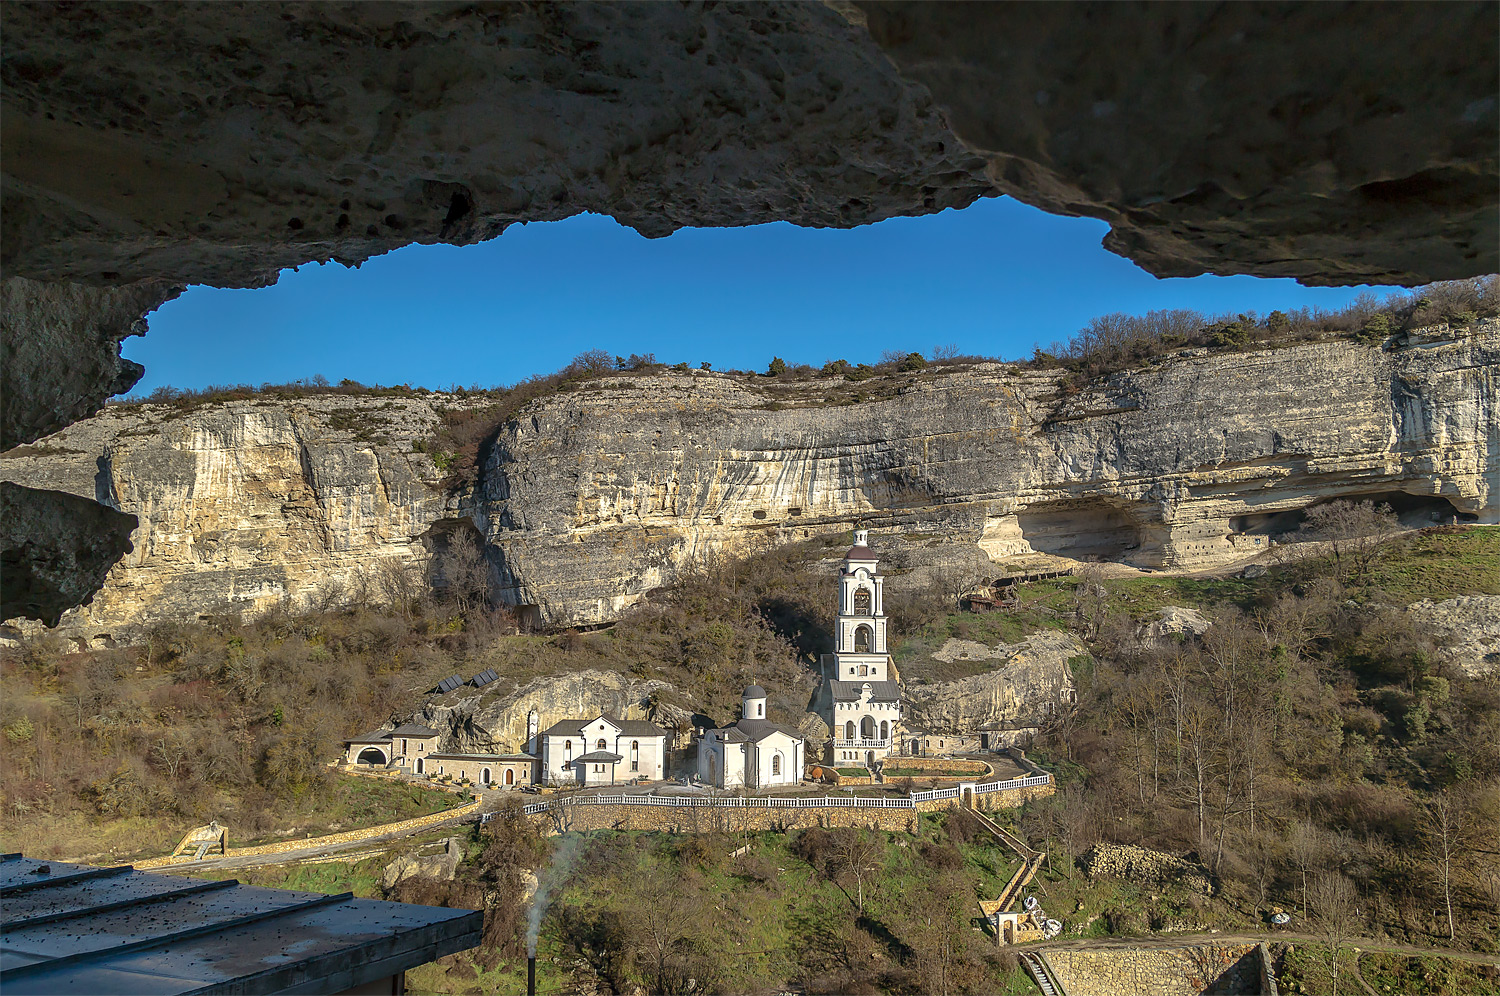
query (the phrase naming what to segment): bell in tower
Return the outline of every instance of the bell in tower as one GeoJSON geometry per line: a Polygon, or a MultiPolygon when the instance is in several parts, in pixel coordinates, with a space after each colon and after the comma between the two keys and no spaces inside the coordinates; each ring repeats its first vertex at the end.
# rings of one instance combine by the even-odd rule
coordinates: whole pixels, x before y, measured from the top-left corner
{"type": "Polygon", "coordinates": [[[838,662],[838,679],[843,680],[860,679],[885,680],[887,676],[887,624],[883,603],[883,578],[878,569],[878,559],[868,544],[868,530],[856,530],[854,545],[845,556],[840,575],[840,601],[835,640],[835,656],[838,662]]]}

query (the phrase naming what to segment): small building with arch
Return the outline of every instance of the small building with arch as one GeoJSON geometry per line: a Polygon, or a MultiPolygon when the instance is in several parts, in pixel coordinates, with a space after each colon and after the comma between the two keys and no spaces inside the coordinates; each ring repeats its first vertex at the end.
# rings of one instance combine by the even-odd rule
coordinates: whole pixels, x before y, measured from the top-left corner
{"type": "Polygon", "coordinates": [[[396,765],[412,771],[417,760],[436,750],[440,737],[438,732],[425,726],[407,723],[388,731],[378,730],[346,741],[346,763],[350,765],[381,766],[396,765]]]}
{"type": "Polygon", "coordinates": [[[761,686],[751,685],[744,690],[742,697],[742,718],[732,725],[706,731],[698,745],[698,774],[701,779],[719,788],[762,788],[799,783],[806,759],[804,738],[795,730],[766,719],[766,692],[761,686]]]}

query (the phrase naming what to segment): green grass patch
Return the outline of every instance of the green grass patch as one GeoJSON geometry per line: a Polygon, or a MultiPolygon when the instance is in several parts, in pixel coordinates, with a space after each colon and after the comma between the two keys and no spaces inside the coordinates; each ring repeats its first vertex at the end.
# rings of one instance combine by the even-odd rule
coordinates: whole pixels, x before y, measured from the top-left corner
{"type": "Polygon", "coordinates": [[[1371,951],[1361,954],[1359,962],[1360,973],[1367,983],[1379,993],[1404,994],[1411,996],[1500,996],[1500,967],[1435,955],[1408,955],[1371,951]]]}
{"type": "Polygon", "coordinates": [[[249,840],[230,840],[230,847],[246,846],[376,826],[441,812],[464,804],[463,798],[455,794],[407,782],[336,774],[327,791],[309,796],[306,801],[287,812],[285,818],[298,826],[295,835],[271,832],[249,840]]]}
{"type": "Polygon", "coordinates": [[[860,767],[841,767],[835,769],[840,776],[851,777],[870,777],[871,773],[868,769],[860,767]]]}

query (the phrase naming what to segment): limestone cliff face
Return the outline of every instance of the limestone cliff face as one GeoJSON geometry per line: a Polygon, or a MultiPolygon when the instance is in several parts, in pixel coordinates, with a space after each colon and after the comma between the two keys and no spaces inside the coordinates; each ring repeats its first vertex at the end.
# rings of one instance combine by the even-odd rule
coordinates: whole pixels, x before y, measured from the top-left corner
{"type": "Polygon", "coordinates": [[[420,537],[449,503],[430,457],[412,452],[411,439],[428,434],[437,422],[433,401],[326,397],[282,401],[258,400],[217,404],[182,413],[168,406],[115,407],[32,446],[11,450],[0,462],[0,478],[89,497],[139,517],[131,552],[113,567],[93,603],[68,612],[61,630],[83,643],[111,639],[155,622],[260,612],[273,607],[304,608],[317,603],[376,598],[384,565],[407,563],[424,553],[420,537]]]}
{"type": "Polygon", "coordinates": [[[1056,375],[991,363],[948,374],[913,376],[896,397],[828,408],[822,398],[707,374],[607,380],[590,389],[536,403],[505,428],[487,462],[473,507],[501,557],[507,600],[536,605],[547,619],[605,620],[707,553],[737,553],[862,522],[874,528],[942,536],[1001,561],[1114,560],[1154,569],[1201,569],[1256,554],[1310,503],[1342,497],[1391,499],[1409,519],[1458,514],[1496,522],[1500,427],[1500,323],[1491,321],[1470,332],[1429,336],[1424,344],[1386,351],[1340,341],[1239,354],[1184,355],[1059,399],[1056,375]]]}
{"type": "Polygon", "coordinates": [[[1344,496],[1391,500],[1413,525],[1456,514],[1494,523],[1500,510],[1500,322],[1491,320],[1467,331],[1433,333],[1385,350],[1338,341],[1245,353],[1184,354],[1064,396],[1056,373],[989,364],[912,375],[898,384],[784,383],[706,372],[611,376],[530,405],[502,429],[471,492],[447,494],[438,469],[412,443],[430,433],[451,397],[255,399],[180,412],[160,406],[116,407],[0,459],[0,479],[96,498],[141,518],[132,553],[112,570],[94,603],[63,617],[63,632],[82,640],[121,635],[151,621],[342,600],[370,586],[383,564],[420,560],[432,535],[468,520],[486,537],[500,600],[533,607],[550,622],[607,620],[710,554],[736,555],[865,523],[889,555],[906,551],[907,566],[967,562],[969,570],[1107,559],[1152,569],[1197,570],[1256,554],[1312,503],[1344,496]]]}

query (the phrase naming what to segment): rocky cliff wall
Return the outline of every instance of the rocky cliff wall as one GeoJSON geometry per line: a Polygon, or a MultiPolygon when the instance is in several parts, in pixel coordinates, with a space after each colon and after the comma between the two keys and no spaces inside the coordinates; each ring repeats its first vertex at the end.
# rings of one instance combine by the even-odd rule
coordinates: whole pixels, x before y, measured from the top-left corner
{"type": "Polygon", "coordinates": [[[94,602],[65,614],[61,631],[85,644],[106,643],[157,622],[195,620],[204,616],[256,614],[278,606],[298,610],[318,604],[380,599],[384,572],[422,557],[421,536],[452,502],[440,486],[442,476],[427,455],[412,451],[412,440],[429,434],[438,422],[434,401],[326,396],[284,401],[263,399],[207,405],[188,412],[166,405],[114,406],[35,445],[13,449],[0,458],[0,478],[91,498],[139,517],[130,552],[111,569],[94,602]]]}
{"type": "Polygon", "coordinates": [[[605,621],[709,555],[733,556],[865,523],[889,553],[908,549],[910,564],[944,559],[980,573],[988,566],[1106,560],[1171,571],[1213,567],[1259,552],[1309,504],[1344,496],[1390,499],[1413,522],[1454,514],[1496,522],[1500,465],[1500,321],[1472,329],[1420,337],[1422,344],[1386,350],[1338,341],[1243,353],[1185,354],[1065,395],[1056,373],[992,363],[913,374],[897,384],[792,383],[706,372],[611,376],[531,404],[503,428],[471,492],[445,492],[440,470],[412,444],[432,431],[452,397],[255,399],[182,410],[164,406],[116,407],[0,459],[0,479],[94,498],[140,517],[131,553],[112,570],[94,603],[64,616],[63,631],[85,641],[159,620],[341,600],[370,586],[385,564],[419,561],[429,532],[469,520],[487,539],[500,600],[533,607],[552,623],[605,621]]]}
{"type": "Polygon", "coordinates": [[[605,380],[590,389],[536,403],[504,429],[485,466],[473,506],[480,524],[500,552],[506,599],[538,606],[547,619],[607,619],[705,554],[737,553],[863,523],[877,529],[942,537],[1002,561],[1111,560],[1154,569],[1200,570],[1257,554],[1310,503],[1344,496],[1393,500],[1410,519],[1458,515],[1496,522],[1500,442],[1500,323],[1491,321],[1472,331],[1428,337],[1426,344],[1388,351],[1339,341],[1244,353],[1184,355],[1060,398],[1057,375],[996,364],[912,376],[893,398],[828,407],[822,386],[799,394],[710,374],[605,380]]]}

